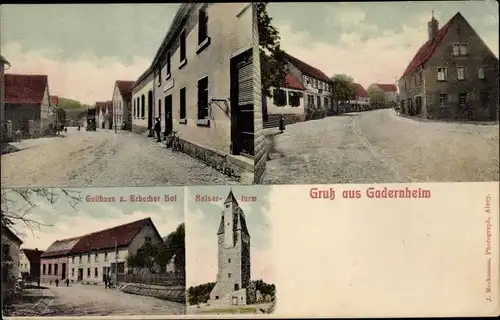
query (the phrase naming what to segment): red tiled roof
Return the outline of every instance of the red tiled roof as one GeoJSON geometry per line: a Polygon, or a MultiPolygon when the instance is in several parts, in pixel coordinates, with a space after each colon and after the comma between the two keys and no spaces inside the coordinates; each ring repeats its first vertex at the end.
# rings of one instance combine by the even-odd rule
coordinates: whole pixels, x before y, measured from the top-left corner
{"type": "Polygon", "coordinates": [[[117,86],[123,99],[126,100],[130,100],[132,95],[132,88],[135,82],[133,81],[116,80],[116,86],[117,86]]]}
{"type": "Polygon", "coordinates": [[[427,62],[432,56],[437,47],[440,43],[447,32],[452,21],[457,17],[461,15],[459,12],[453,16],[443,27],[439,29],[435,38],[431,40],[427,40],[420,48],[415,55],[412,60],[409,64],[401,77],[402,78],[408,75],[427,62]]]}
{"type": "Polygon", "coordinates": [[[303,73],[306,75],[328,83],[332,83],[331,79],[318,69],[294,57],[287,53],[284,53],[284,57],[288,60],[303,73]]]}
{"type": "Polygon", "coordinates": [[[53,106],[58,106],[59,104],[59,97],[54,95],[51,95],[50,98],[50,104],[53,106]]]}
{"type": "Polygon", "coordinates": [[[355,96],[356,97],[369,97],[369,94],[365,88],[361,85],[357,83],[353,83],[352,85],[355,96]]]}
{"type": "Polygon", "coordinates": [[[47,87],[48,81],[48,77],[45,75],[39,75],[5,74],[5,103],[18,104],[41,104],[43,100],[47,87]]]}
{"type": "Polygon", "coordinates": [[[56,240],[45,252],[41,254],[41,258],[45,258],[59,256],[67,254],[78,242],[78,240],[82,237],[71,237],[73,238],[69,238],[61,240],[56,240]]]}
{"type": "Polygon", "coordinates": [[[288,72],[286,72],[285,79],[285,87],[293,89],[301,90],[305,90],[305,87],[294,77],[288,72]]]}
{"type": "Polygon", "coordinates": [[[116,240],[116,246],[119,247],[127,246],[144,226],[149,223],[149,224],[153,225],[151,218],[147,218],[136,221],[111,228],[88,234],[82,237],[75,246],[71,249],[69,253],[76,254],[87,252],[91,250],[98,250],[114,248],[116,240]]]}
{"type": "Polygon", "coordinates": [[[382,91],[387,92],[397,92],[397,88],[395,84],[376,84],[382,91]]]}
{"type": "Polygon", "coordinates": [[[30,262],[39,262],[41,254],[44,252],[36,249],[22,249],[23,252],[27,258],[30,262]]]}

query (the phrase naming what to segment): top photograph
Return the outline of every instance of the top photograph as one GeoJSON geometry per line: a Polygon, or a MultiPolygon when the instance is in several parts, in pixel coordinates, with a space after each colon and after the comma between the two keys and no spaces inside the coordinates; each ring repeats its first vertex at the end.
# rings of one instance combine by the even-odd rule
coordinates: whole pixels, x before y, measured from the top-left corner
{"type": "Polygon", "coordinates": [[[254,103],[261,106],[262,114],[255,127],[255,181],[259,184],[329,184],[499,181],[499,32],[498,1],[421,1],[413,2],[393,1],[388,2],[310,3],[273,3],[257,5],[262,96],[254,103]]]}
{"type": "Polygon", "coordinates": [[[1,181],[3,188],[36,187],[89,187],[252,184],[254,180],[254,101],[261,89],[254,84],[254,40],[253,30],[254,12],[251,3],[175,3],[171,4],[87,4],[1,5],[2,129],[1,181]]]}

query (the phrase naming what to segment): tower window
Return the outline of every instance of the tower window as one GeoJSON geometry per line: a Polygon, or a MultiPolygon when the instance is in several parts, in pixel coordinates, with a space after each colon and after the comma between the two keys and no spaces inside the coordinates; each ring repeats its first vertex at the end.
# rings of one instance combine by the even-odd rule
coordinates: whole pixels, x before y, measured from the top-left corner
{"type": "Polygon", "coordinates": [[[228,278],[231,278],[231,273],[228,273],[228,278]]]}
{"type": "Polygon", "coordinates": [[[240,290],[239,289],[239,284],[234,284],[234,291],[240,290]]]}
{"type": "Polygon", "coordinates": [[[231,259],[229,257],[228,259],[228,263],[231,263],[231,259]]]}
{"type": "Polygon", "coordinates": [[[215,299],[218,300],[219,298],[219,296],[215,296],[215,299]]]}
{"type": "Polygon", "coordinates": [[[229,208],[230,206],[230,204],[226,204],[226,208],[229,208]]]}

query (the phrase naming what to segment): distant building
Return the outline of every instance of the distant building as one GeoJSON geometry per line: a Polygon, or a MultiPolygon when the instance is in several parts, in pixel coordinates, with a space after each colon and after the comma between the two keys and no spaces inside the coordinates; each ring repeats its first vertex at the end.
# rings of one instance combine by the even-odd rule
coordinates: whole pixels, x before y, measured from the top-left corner
{"type": "MultiPolygon", "coordinates": [[[[368,92],[379,92],[382,98],[382,94],[384,99],[382,101],[378,101],[376,102],[381,102],[384,106],[389,107],[393,107],[397,104],[398,98],[398,89],[396,85],[394,84],[388,84],[372,83],[368,88],[368,92]]],[[[371,101],[374,102],[376,101],[371,101]]]]}
{"type": "Polygon", "coordinates": [[[132,81],[127,81],[119,80],[115,82],[112,102],[115,121],[119,129],[123,125],[127,130],[132,128],[132,107],[131,103],[132,99],[132,87],[135,83],[132,81]]]}
{"type": "Polygon", "coordinates": [[[5,119],[11,121],[12,131],[20,130],[27,135],[34,137],[44,134],[49,127],[49,124],[54,124],[55,120],[50,113],[50,107],[48,79],[47,75],[33,75],[11,74],[5,74],[5,119]]]}
{"type": "Polygon", "coordinates": [[[113,125],[114,121],[113,116],[113,105],[111,101],[108,101],[104,102],[97,102],[95,103],[96,115],[97,120],[96,121],[98,127],[102,129],[113,129],[113,125]]]}
{"type": "Polygon", "coordinates": [[[1,133],[2,141],[7,140],[8,140],[11,135],[11,133],[7,132],[7,128],[5,122],[5,111],[4,107],[5,91],[5,78],[4,80],[5,72],[5,68],[6,66],[10,66],[9,62],[1,55],[0,56],[0,113],[1,133]]]}
{"type": "Polygon", "coordinates": [[[64,280],[68,278],[68,252],[77,244],[81,237],[75,237],[56,241],[50,246],[40,255],[41,275],[41,282],[48,283],[53,282],[57,279],[60,281],[64,280]]]}
{"type": "Polygon", "coordinates": [[[365,111],[369,109],[370,105],[370,97],[368,92],[367,91],[361,84],[357,83],[352,83],[352,89],[354,93],[354,99],[348,101],[347,104],[347,108],[348,108],[347,112],[356,112],[365,111]]]}
{"type": "Polygon", "coordinates": [[[41,265],[40,263],[41,259],[41,255],[44,252],[37,249],[28,249],[24,248],[26,249],[21,249],[20,260],[20,275],[24,278],[30,277],[34,281],[40,277],[41,265]]]}
{"type": "Polygon", "coordinates": [[[498,120],[499,78],[498,59],[462,15],[458,12],[441,29],[437,20],[433,16],[428,25],[428,39],[417,52],[407,67],[398,83],[401,102],[401,110],[402,114],[416,115],[428,118],[443,119],[498,120]]]}
{"type": "Polygon", "coordinates": [[[285,85],[281,88],[271,88],[272,97],[263,97],[262,101],[263,107],[265,110],[266,118],[264,122],[267,128],[272,127],[277,127],[279,124],[279,119],[282,114],[285,118],[287,124],[306,120],[306,109],[305,94],[306,88],[289,72],[285,72],[285,85]]]}
{"type": "Polygon", "coordinates": [[[1,257],[2,286],[2,302],[8,298],[19,276],[20,247],[23,241],[6,226],[2,226],[1,239],[2,248],[1,257]]]}
{"type": "Polygon", "coordinates": [[[78,282],[86,284],[103,283],[105,276],[110,277],[115,284],[118,276],[125,275],[128,271],[126,260],[128,255],[134,253],[147,242],[156,245],[162,242],[162,238],[150,218],[147,218],[118,226],[95,232],[82,236],[76,244],[71,248],[67,254],[69,262],[69,279],[73,282],[78,282]]]}
{"type": "Polygon", "coordinates": [[[232,305],[245,305],[252,302],[247,300],[247,288],[250,284],[251,276],[250,245],[250,236],[247,228],[245,216],[231,190],[225,201],[217,234],[218,242],[218,270],[216,283],[210,294],[210,304],[227,306],[232,305]]]}

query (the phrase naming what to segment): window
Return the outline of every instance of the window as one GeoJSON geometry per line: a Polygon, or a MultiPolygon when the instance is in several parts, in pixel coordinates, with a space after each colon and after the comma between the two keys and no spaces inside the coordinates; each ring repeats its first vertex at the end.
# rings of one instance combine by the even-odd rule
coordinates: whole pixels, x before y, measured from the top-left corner
{"type": "Polygon", "coordinates": [[[457,79],[460,80],[465,80],[465,67],[458,67],[457,70],[457,79]]]}
{"type": "Polygon", "coordinates": [[[161,120],[162,113],[161,109],[162,110],[161,106],[162,102],[161,104],[161,99],[159,99],[158,103],[158,107],[159,113],[158,111],[158,116],[161,120]]]}
{"type": "Polygon", "coordinates": [[[182,88],[181,90],[180,88],[180,105],[179,107],[180,119],[186,119],[186,88],[182,88]]]}
{"type": "Polygon", "coordinates": [[[117,273],[120,274],[124,274],[125,272],[125,263],[123,262],[121,262],[117,264],[117,273]]]}
{"type": "Polygon", "coordinates": [[[82,256],[80,253],[79,258],[79,263],[82,263],[82,256]]]}
{"type": "Polygon", "coordinates": [[[91,255],[92,254],[88,253],[87,258],[87,262],[91,262],[91,255]]]}
{"type": "Polygon", "coordinates": [[[479,79],[483,80],[485,77],[484,73],[484,69],[483,67],[479,67],[478,70],[478,79],[479,79]]]}
{"type": "Polygon", "coordinates": [[[292,107],[296,107],[300,106],[300,93],[296,92],[294,92],[290,91],[288,95],[289,105],[292,107]]]}
{"type": "Polygon", "coordinates": [[[71,270],[71,276],[74,277],[74,274],[75,270],[73,267],[71,270]]]}
{"type": "Polygon", "coordinates": [[[75,258],[76,257],[72,256],[72,264],[75,264],[75,258]]]}
{"type": "Polygon", "coordinates": [[[324,97],[324,106],[327,107],[328,105],[328,98],[326,97],[324,97]]]}
{"type": "Polygon", "coordinates": [[[215,296],[215,299],[218,300],[219,298],[219,296],[215,296]]]}
{"type": "Polygon", "coordinates": [[[95,268],[94,273],[94,277],[97,278],[98,276],[98,268],[95,268]]]}
{"type": "Polygon", "coordinates": [[[171,72],[171,52],[169,52],[171,51],[167,52],[166,63],[166,67],[167,79],[170,76],[171,72]]]}
{"type": "Polygon", "coordinates": [[[98,260],[98,252],[96,252],[94,256],[94,261],[97,262],[98,262],[99,258],[98,260]]]}
{"type": "Polygon", "coordinates": [[[320,108],[321,108],[321,97],[319,96],[317,96],[317,107],[320,108]]]}
{"type": "Polygon", "coordinates": [[[460,55],[467,55],[468,51],[468,49],[467,44],[460,44],[460,55]]]}
{"type": "Polygon", "coordinates": [[[208,21],[207,6],[205,5],[199,10],[198,23],[198,45],[202,44],[208,37],[208,21]]]}
{"type": "Polygon", "coordinates": [[[441,107],[445,107],[447,106],[448,98],[448,94],[444,93],[440,93],[442,94],[439,94],[439,106],[441,107]]]}
{"type": "Polygon", "coordinates": [[[460,53],[460,45],[458,44],[453,44],[453,56],[458,56],[460,53]]]}
{"type": "Polygon", "coordinates": [[[238,291],[239,289],[239,284],[234,284],[234,291],[238,291]]]}
{"type": "Polygon", "coordinates": [[[208,119],[209,114],[208,113],[208,77],[206,77],[198,81],[198,119],[208,119]]]}
{"type": "Polygon", "coordinates": [[[149,236],[145,236],[145,242],[147,243],[151,243],[151,237],[149,236]]]}
{"type": "Polygon", "coordinates": [[[466,106],[467,98],[467,93],[460,93],[459,96],[459,105],[460,107],[464,107],[466,106]]]}
{"type": "Polygon", "coordinates": [[[437,67],[437,80],[440,81],[446,81],[447,79],[446,70],[447,69],[443,67],[439,67],[438,69],[437,67]]]}
{"type": "Polygon", "coordinates": [[[231,263],[231,259],[229,257],[228,259],[228,263],[231,263]]]}
{"type": "Polygon", "coordinates": [[[286,92],[284,90],[280,89],[274,89],[273,92],[273,104],[276,106],[286,106],[287,102],[286,96],[286,92]]]}
{"type": "Polygon", "coordinates": [[[186,32],[184,29],[180,34],[180,62],[183,63],[186,58],[186,32]]]}
{"type": "Polygon", "coordinates": [[[91,269],[89,268],[87,268],[87,278],[90,278],[91,274],[91,269]]]}
{"type": "Polygon", "coordinates": [[[228,273],[228,278],[231,278],[231,273],[228,273]]]}
{"type": "Polygon", "coordinates": [[[104,255],[104,261],[108,261],[108,252],[105,252],[104,255]]]}
{"type": "Polygon", "coordinates": [[[454,44],[453,45],[453,53],[452,51],[453,56],[467,55],[468,51],[468,45],[463,43],[456,43],[454,44]]]}
{"type": "Polygon", "coordinates": [[[42,266],[42,274],[45,275],[46,273],[46,266],[44,263],[42,266]]]}
{"type": "Polygon", "coordinates": [[[48,267],[48,275],[52,275],[52,264],[49,264],[48,267]]]}
{"type": "Polygon", "coordinates": [[[158,86],[161,86],[162,79],[161,66],[161,64],[158,71],[158,86]]]}
{"type": "Polygon", "coordinates": [[[133,116],[135,119],[136,115],[136,101],[134,98],[133,105],[133,116]]]}
{"type": "Polygon", "coordinates": [[[58,275],[58,264],[55,264],[54,267],[54,275],[58,275]]]}

